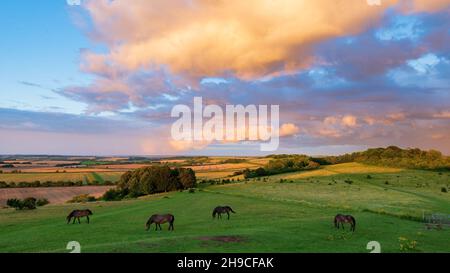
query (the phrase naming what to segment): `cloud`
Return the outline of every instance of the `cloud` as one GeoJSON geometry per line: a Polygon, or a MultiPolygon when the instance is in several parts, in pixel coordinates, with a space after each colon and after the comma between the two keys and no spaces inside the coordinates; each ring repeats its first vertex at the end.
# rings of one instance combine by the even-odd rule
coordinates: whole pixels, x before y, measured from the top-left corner
{"type": "Polygon", "coordinates": [[[286,124],[282,124],[280,128],[280,137],[285,137],[295,135],[300,133],[300,128],[296,125],[292,123],[284,123],[286,124]]]}
{"type": "Polygon", "coordinates": [[[108,44],[110,51],[106,54],[85,53],[84,70],[106,75],[112,66],[124,70],[136,70],[143,67],[148,68],[167,67],[173,74],[183,74],[193,78],[222,75],[230,72],[241,78],[253,78],[267,75],[292,72],[309,65],[314,59],[311,52],[314,45],[328,39],[358,33],[381,18],[384,10],[397,1],[385,0],[382,8],[374,8],[359,0],[333,1],[322,0],[312,1],[297,1],[291,0],[269,1],[252,0],[244,1],[237,0],[217,1],[153,1],[151,6],[146,0],[135,0],[132,5],[125,1],[96,0],[87,2],[85,6],[91,17],[94,27],[92,34],[99,41],[108,44]]]}
{"type": "Polygon", "coordinates": [[[109,52],[105,54],[85,53],[84,70],[100,74],[111,74],[110,69],[114,67],[120,70],[136,70],[143,67],[152,69],[160,67],[167,67],[171,73],[184,75],[194,78],[223,75],[229,73],[245,79],[292,72],[310,65],[314,60],[312,50],[315,45],[330,39],[357,34],[378,23],[388,8],[394,7],[405,12],[433,12],[445,8],[449,1],[437,0],[417,0],[411,1],[383,0],[381,6],[370,6],[363,0],[330,1],[326,0],[305,1],[291,0],[272,1],[268,0],[225,0],[212,1],[202,0],[192,1],[176,0],[172,1],[162,0],[152,1],[152,6],[145,0],[134,0],[132,6],[126,1],[95,0],[86,2],[85,6],[92,19],[93,28],[91,36],[109,46],[109,52]]]}

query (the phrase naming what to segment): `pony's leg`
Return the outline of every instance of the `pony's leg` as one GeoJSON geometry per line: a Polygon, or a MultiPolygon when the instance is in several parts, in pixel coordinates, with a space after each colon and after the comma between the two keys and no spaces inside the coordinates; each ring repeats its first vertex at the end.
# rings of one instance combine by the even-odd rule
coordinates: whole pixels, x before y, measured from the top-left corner
{"type": "Polygon", "coordinates": [[[73,224],[75,224],[76,218],[75,216],[73,219],[73,224]]]}
{"type": "Polygon", "coordinates": [[[87,222],[89,225],[90,220],[88,215],[87,218],[87,222]]]}
{"type": "Polygon", "coordinates": [[[227,210],[228,220],[230,219],[230,214],[227,210]]]}
{"type": "Polygon", "coordinates": [[[78,219],[78,223],[81,224],[80,217],[76,218],[78,219]]]}

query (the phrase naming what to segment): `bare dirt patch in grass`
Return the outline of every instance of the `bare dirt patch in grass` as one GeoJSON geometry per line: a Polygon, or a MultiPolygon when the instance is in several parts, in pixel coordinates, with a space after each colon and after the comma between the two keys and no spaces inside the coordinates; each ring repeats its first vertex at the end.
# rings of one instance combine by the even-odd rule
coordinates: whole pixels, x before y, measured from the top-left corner
{"type": "Polygon", "coordinates": [[[199,237],[198,239],[204,242],[210,242],[229,243],[239,243],[246,242],[247,240],[245,237],[241,236],[202,236],[204,237],[199,237]]]}

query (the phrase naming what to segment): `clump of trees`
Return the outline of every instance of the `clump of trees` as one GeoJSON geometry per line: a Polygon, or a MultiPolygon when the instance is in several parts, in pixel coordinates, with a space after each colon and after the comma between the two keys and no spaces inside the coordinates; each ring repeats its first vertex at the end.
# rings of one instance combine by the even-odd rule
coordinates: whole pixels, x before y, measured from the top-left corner
{"type": "Polygon", "coordinates": [[[226,159],[221,161],[220,163],[223,164],[236,164],[248,162],[247,161],[246,159],[238,158],[229,158],[231,159],[226,159]]]}
{"type": "Polygon", "coordinates": [[[310,157],[305,155],[281,155],[273,157],[275,158],[271,160],[264,166],[253,170],[247,169],[243,172],[245,178],[253,178],[278,174],[303,170],[309,170],[319,168],[320,164],[315,161],[310,157]]]}
{"type": "Polygon", "coordinates": [[[32,197],[27,198],[22,200],[18,199],[8,199],[7,202],[7,206],[10,207],[14,208],[18,210],[28,209],[29,210],[33,210],[37,208],[37,207],[44,206],[50,203],[47,199],[43,198],[44,199],[37,199],[33,197],[32,197]]]}
{"type": "Polygon", "coordinates": [[[195,172],[189,168],[171,168],[167,166],[150,166],[126,172],[122,176],[118,183],[117,188],[110,190],[104,194],[102,199],[108,201],[117,201],[127,197],[134,198],[145,195],[181,190],[193,188],[196,186],[196,179],[195,172]]]}
{"type": "Polygon", "coordinates": [[[314,160],[322,165],[343,163],[350,162],[358,162],[373,165],[415,169],[438,170],[450,170],[450,157],[443,156],[441,152],[434,150],[424,151],[416,148],[414,149],[404,149],[394,146],[390,146],[386,148],[375,148],[360,152],[338,156],[331,156],[320,158],[315,158],[314,160]]]}

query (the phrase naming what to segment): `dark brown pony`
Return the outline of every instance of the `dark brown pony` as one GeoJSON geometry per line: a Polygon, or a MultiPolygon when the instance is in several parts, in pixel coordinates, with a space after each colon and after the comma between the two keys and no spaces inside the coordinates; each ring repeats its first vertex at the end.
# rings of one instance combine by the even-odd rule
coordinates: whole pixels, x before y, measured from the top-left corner
{"type": "Polygon", "coordinates": [[[174,230],[174,225],[173,225],[175,218],[172,214],[168,214],[162,215],[154,214],[156,215],[152,215],[148,220],[145,225],[147,232],[150,228],[151,224],[155,223],[156,229],[154,230],[158,230],[158,226],[160,230],[162,230],[161,225],[167,222],[169,223],[169,230],[174,230]]]}
{"type": "Polygon", "coordinates": [[[345,229],[344,227],[344,223],[350,223],[351,227],[350,229],[351,231],[355,231],[356,225],[356,221],[354,217],[350,215],[346,215],[339,214],[334,217],[334,223],[335,227],[339,229],[339,224],[341,224],[343,229],[345,229]]]}
{"type": "Polygon", "coordinates": [[[92,211],[88,209],[84,210],[75,210],[70,213],[67,217],[67,224],[68,222],[68,225],[73,217],[73,224],[74,224],[76,219],[78,219],[79,224],[81,224],[80,219],[82,217],[86,217],[87,219],[87,221],[88,225],[90,220],[89,217],[91,215],[93,215],[92,211]]]}
{"type": "Polygon", "coordinates": [[[230,218],[230,213],[228,212],[237,213],[229,206],[219,206],[214,209],[212,214],[213,218],[215,218],[217,213],[218,219],[220,218],[220,219],[222,218],[221,214],[223,213],[227,213],[228,217],[228,221],[230,218]]]}

